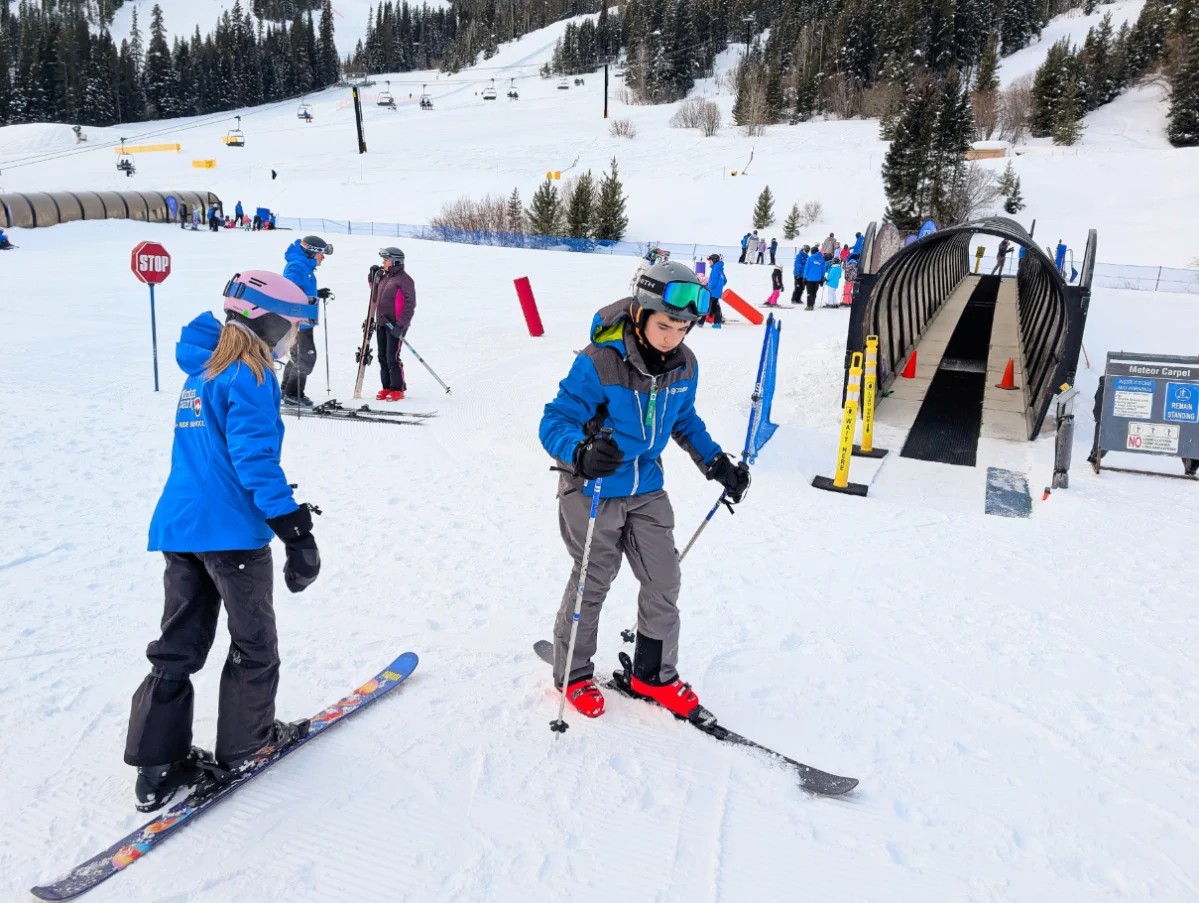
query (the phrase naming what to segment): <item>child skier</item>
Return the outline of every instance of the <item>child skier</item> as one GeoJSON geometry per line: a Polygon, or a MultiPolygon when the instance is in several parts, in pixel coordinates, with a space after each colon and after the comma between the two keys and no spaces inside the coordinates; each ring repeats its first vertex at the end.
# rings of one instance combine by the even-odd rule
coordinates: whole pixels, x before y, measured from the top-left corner
{"type": "Polygon", "coordinates": [[[162,552],[166,562],[165,601],[161,636],[146,648],[152,669],[133,696],[124,761],[139,768],[135,791],[139,811],[159,809],[176,789],[195,783],[202,771],[233,772],[244,767],[264,750],[294,742],[307,732],[307,722],[286,724],[274,719],[280,660],[272,599],[273,569],[270,539],[278,535],[287,550],[283,578],[290,592],[302,592],[320,573],[320,559],[312,528],[311,506],[297,504],[280,464],[283,423],[280,416],[280,388],[271,362],[286,350],[298,323],[317,320],[318,309],[299,288],[278,274],[248,270],[233,277],[224,289],[225,326],[206,311],[184,328],[175,356],[187,376],[177,409],[171,471],[150,523],[149,550],[162,552]],[[221,673],[215,756],[192,747],[193,691],[190,676],[201,669],[213,644],[223,602],[232,642],[221,673]]]}
{"type": "MultiPolygon", "coordinates": [[[[727,284],[727,278],[724,271],[724,261],[719,253],[711,253],[707,259],[709,266],[709,273],[707,285],[710,297],[710,309],[707,319],[713,324],[713,328],[721,329],[725,321],[720,303],[720,299],[727,284]]],[[[702,316],[698,322],[702,327],[704,320],[702,316]]]]}
{"type": "MultiPolygon", "coordinates": [[[[317,288],[315,272],[326,257],[333,254],[333,246],[318,236],[309,235],[292,243],[284,253],[286,264],[283,275],[301,288],[306,296],[326,300],[332,300],[332,292],[327,288],[317,288]]],[[[301,323],[282,377],[282,389],[284,404],[312,407],[314,403],[305,394],[306,380],[316,366],[317,354],[312,323],[301,323]]]]}
{"type": "Polygon", "coordinates": [[[672,436],[708,478],[724,486],[732,503],[740,503],[751,482],[748,470],[735,464],[711,438],[695,409],[698,365],[694,353],[682,343],[692,326],[709,311],[709,294],[689,267],[676,262],[661,262],[642,275],[633,298],[625,298],[598,311],[590,328],[591,344],[576,358],[555,399],[546,406],[539,430],[542,445],[559,463],[559,530],[575,563],[554,626],[554,680],[560,688],[565,678],[569,702],[586,717],[597,717],[604,712],[604,699],[593,678],[600,608],[625,556],[640,584],[637,639],[630,685],[634,691],[685,717],[700,704],[697,695],[677,675],[679,616],[677,605],[681,576],[673,535],[674,513],[663,487],[662,450],[672,436]],[[594,527],[573,661],[565,662],[595,480],[603,479],[594,527]]]}
{"type": "Polygon", "coordinates": [[[767,306],[778,307],[778,299],[783,287],[782,265],[774,264],[771,271],[771,277],[772,291],[766,303],[767,306]]]}
{"type": "Polygon", "coordinates": [[[840,283],[842,272],[842,264],[840,258],[835,257],[829,262],[826,273],[826,280],[827,290],[825,306],[830,307],[836,307],[840,306],[837,296],[837,290],[840,283]]]}

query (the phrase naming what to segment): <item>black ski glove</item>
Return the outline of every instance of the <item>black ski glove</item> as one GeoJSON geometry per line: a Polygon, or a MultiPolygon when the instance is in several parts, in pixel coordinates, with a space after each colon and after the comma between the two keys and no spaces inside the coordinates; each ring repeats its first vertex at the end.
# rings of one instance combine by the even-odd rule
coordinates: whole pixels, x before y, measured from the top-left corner
{"type": "Polygon", "coordinates": [[[590,437],[577,445],[573,457],[573,462],[576,474],[590,480],[606,477],[615,473],[624,459],[624,454],[614,441],[607,435],[599,435],[590,437]]]}
{"type": "Polygon", "coordinates": [[[317,293],[318,298],[325,301],[334,300],[335,296],[333,292],[328,288],[320,288],[317,293]]]}
{"type": "Polygon", "coordinates": [[[320,570],[320,557],[318,548],[312,533],[312,523],[311,510],[320,510],[303,503],[295,512],[267,520],[267,524],[284,543],[286,552],[286,560],[283,571],[285,584],[291,593],[299,593],[316,580],[320,570]]]}
{"type": "Polygon", "coordinates": [[[368,279],[371,281],[374,281],[377,275],[383,268],[379,265],[372,265],[369,270],[369,275],[368,279]]]}
{"type": "Polygon", "coordinates": [[[715,480],[723,486],[728,495],[730,501],[734,504],[741,502],[747,493],[751,482],[750,472],[744,464],[734,464],[732,458],[726,453],[721,453],[709,465],[706,475],[709,480],[715,480]]]}

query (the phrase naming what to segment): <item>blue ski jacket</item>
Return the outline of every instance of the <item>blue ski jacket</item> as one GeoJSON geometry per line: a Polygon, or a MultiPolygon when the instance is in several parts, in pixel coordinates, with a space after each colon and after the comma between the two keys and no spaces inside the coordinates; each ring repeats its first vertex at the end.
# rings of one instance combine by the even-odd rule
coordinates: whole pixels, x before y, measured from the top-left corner
{"type": "Polygon", "coordinates": [[[808,282],[818,282],[822,281],[825,275],[825,260],[822,254],[819,250],[814,250],[810,255],[804,267],[804,279],[808,282]]]}
{"type": "Polygon", "coordinates": [[[750,234],[746,233],[743,237],[741,241],[741,248],[746,249],[748,245],[750,234]]]}
{"type": "Polygon", "coordinates": [[[273,371],[266,374],[261,385],[248,367],[235,363],[210,380],[205,378],[204,366],[217,345],[222,326],[211,313],[204,312],[183,328],[175,359],[187,376],[178,402],[170,473],[149,525],[149,551],[194,552],[252,550],[267,546],[274,534],[265,520],[294,512],[298,507],[280,463],[284,427],[280,414],[280,388],[273,371]]]}
{"type": "MultiPolygon", "coordinates": [[[[300,240],[297,240],[287,248],[284,255],[286,263],[282,275],[301,288],[308,297],[313,298],[317,296],[318,289],[315,273],[317,266],[315,258],[309,258],[301,246],[300,240]]],[[[314,324],[306,321],[299,324],[300,329],[312,329],[314,324]]]]}
{"type": "Polygon", "coordinates": [[[810,255],[802,250],[798,250],[796,255],[793,267],[793,276],[797,278],[803,278],[804,269],[810,255]]]}
{"type": "Polygon", "coordinates": [[[238,202],[235,207],[235,216],[239,219],[243,218],[244,213],[242,203],[238,202]]]}
{"type": "Polygon", "coordinates": [[[856,257],[860,257],[864,246],[864,236],[858,235],[852,248],[850,256],[856,257]]]}
{"type": "Polygon", "coordinates": [[[719,300],[727,283],[727,279],[724,272],[724,264],[723,260],[717,260],[711,267],[707,287],[712,297],[719,300]]]}
{"type": "Polygon", "coordinates": [[[833,260],[828,268],[826,279],[826,284],[834,289],[838,287],[840,283],[842,272],[841,262],[838,260],[833,260]]]}
{"type": "MultiPolygon", "coordinates": [[[[590,333],[592,343],[577,356],[555,399],[546,405],[538,434],[545,450],[558,461],[559,466],[573,472],[572,458],[578,444],[604,427],[613,428],[612,438],[625,456],[617,472],[603,479],[603,498],[630,496],[662,490],[664,479],[661,455],[669,438],[674,438],[703,472],[721,451],[694,408],[698,379],[698,365],[694,353],[684,344],[679,346],[678,366],[660,375],[650,376],[638,349],[628,311],[631,299],[627,298],[601,309],[594,317],[590,333]]],[[[563,475],[559,492],[579,489],[591,497],[595,481],[563,475]]]]}

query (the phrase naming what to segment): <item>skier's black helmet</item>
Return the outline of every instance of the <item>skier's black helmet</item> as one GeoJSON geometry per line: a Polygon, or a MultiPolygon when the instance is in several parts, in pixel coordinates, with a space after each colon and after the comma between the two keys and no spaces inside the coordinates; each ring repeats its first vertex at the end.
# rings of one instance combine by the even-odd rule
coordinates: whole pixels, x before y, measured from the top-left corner
{"type": "Polygon", "coordinates": [[[333,254],[333,246],[318,236],[310,235],[301,239],[300,244],[306,255],[310,259],[314,259],[319,253],[328,256],[333,254]]]}
{"type": "Polygon", "coordinates": [[[392,247],[381,248],[378,253],[381,258],[386,259],[390,259],[394,265],[403,266],[405,263],[405,255],[403,251],[397,247],[391,246],[392,247]]]}

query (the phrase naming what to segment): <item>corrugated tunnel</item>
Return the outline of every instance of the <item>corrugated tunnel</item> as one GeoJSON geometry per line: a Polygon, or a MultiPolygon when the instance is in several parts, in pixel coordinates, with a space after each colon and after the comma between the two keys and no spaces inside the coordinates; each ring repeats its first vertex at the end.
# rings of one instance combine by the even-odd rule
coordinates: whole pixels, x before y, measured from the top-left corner
{"type": "Polygon", "coordinates": [[[8,192],[0,195],[0,226],[8,228],[41,228],[79,220],[108,219],[129,219],[154,223],[172,223],[188,217],[196,206],[206,211],[210,205],[222,206],[221,199],[212,192],[123,190],[109,191],[8,192]]]}
{"type": "Polygon", "coordinates": [[[877,225],[872,223],[866,233],[847,340],[847,355],[864,349],[867,335],[879,336],[879,386],[889,394],[878,402],[878,421],[908,430],[903,456],[974,466],[979,437],[1021,440],[1036,439],[1060,385],[1073,382],[1083,338],[1097,236],[1090,230],[1079,285],[1069,286],[1028,232],[1013,220],[996,217],[943,229],[899,249],[889,259],[881,260],[877,225]],[[971,273],[971,248],[981,234],[1009,240],[1012,260],[1023,249],[1014,278],[971,273]],[[1013,360],[1017,390],[1007,391],[997,388],[1008,360],[1013,360]],[[918,353],[914,379],[899,376],[914,351],[918,353]]]}

